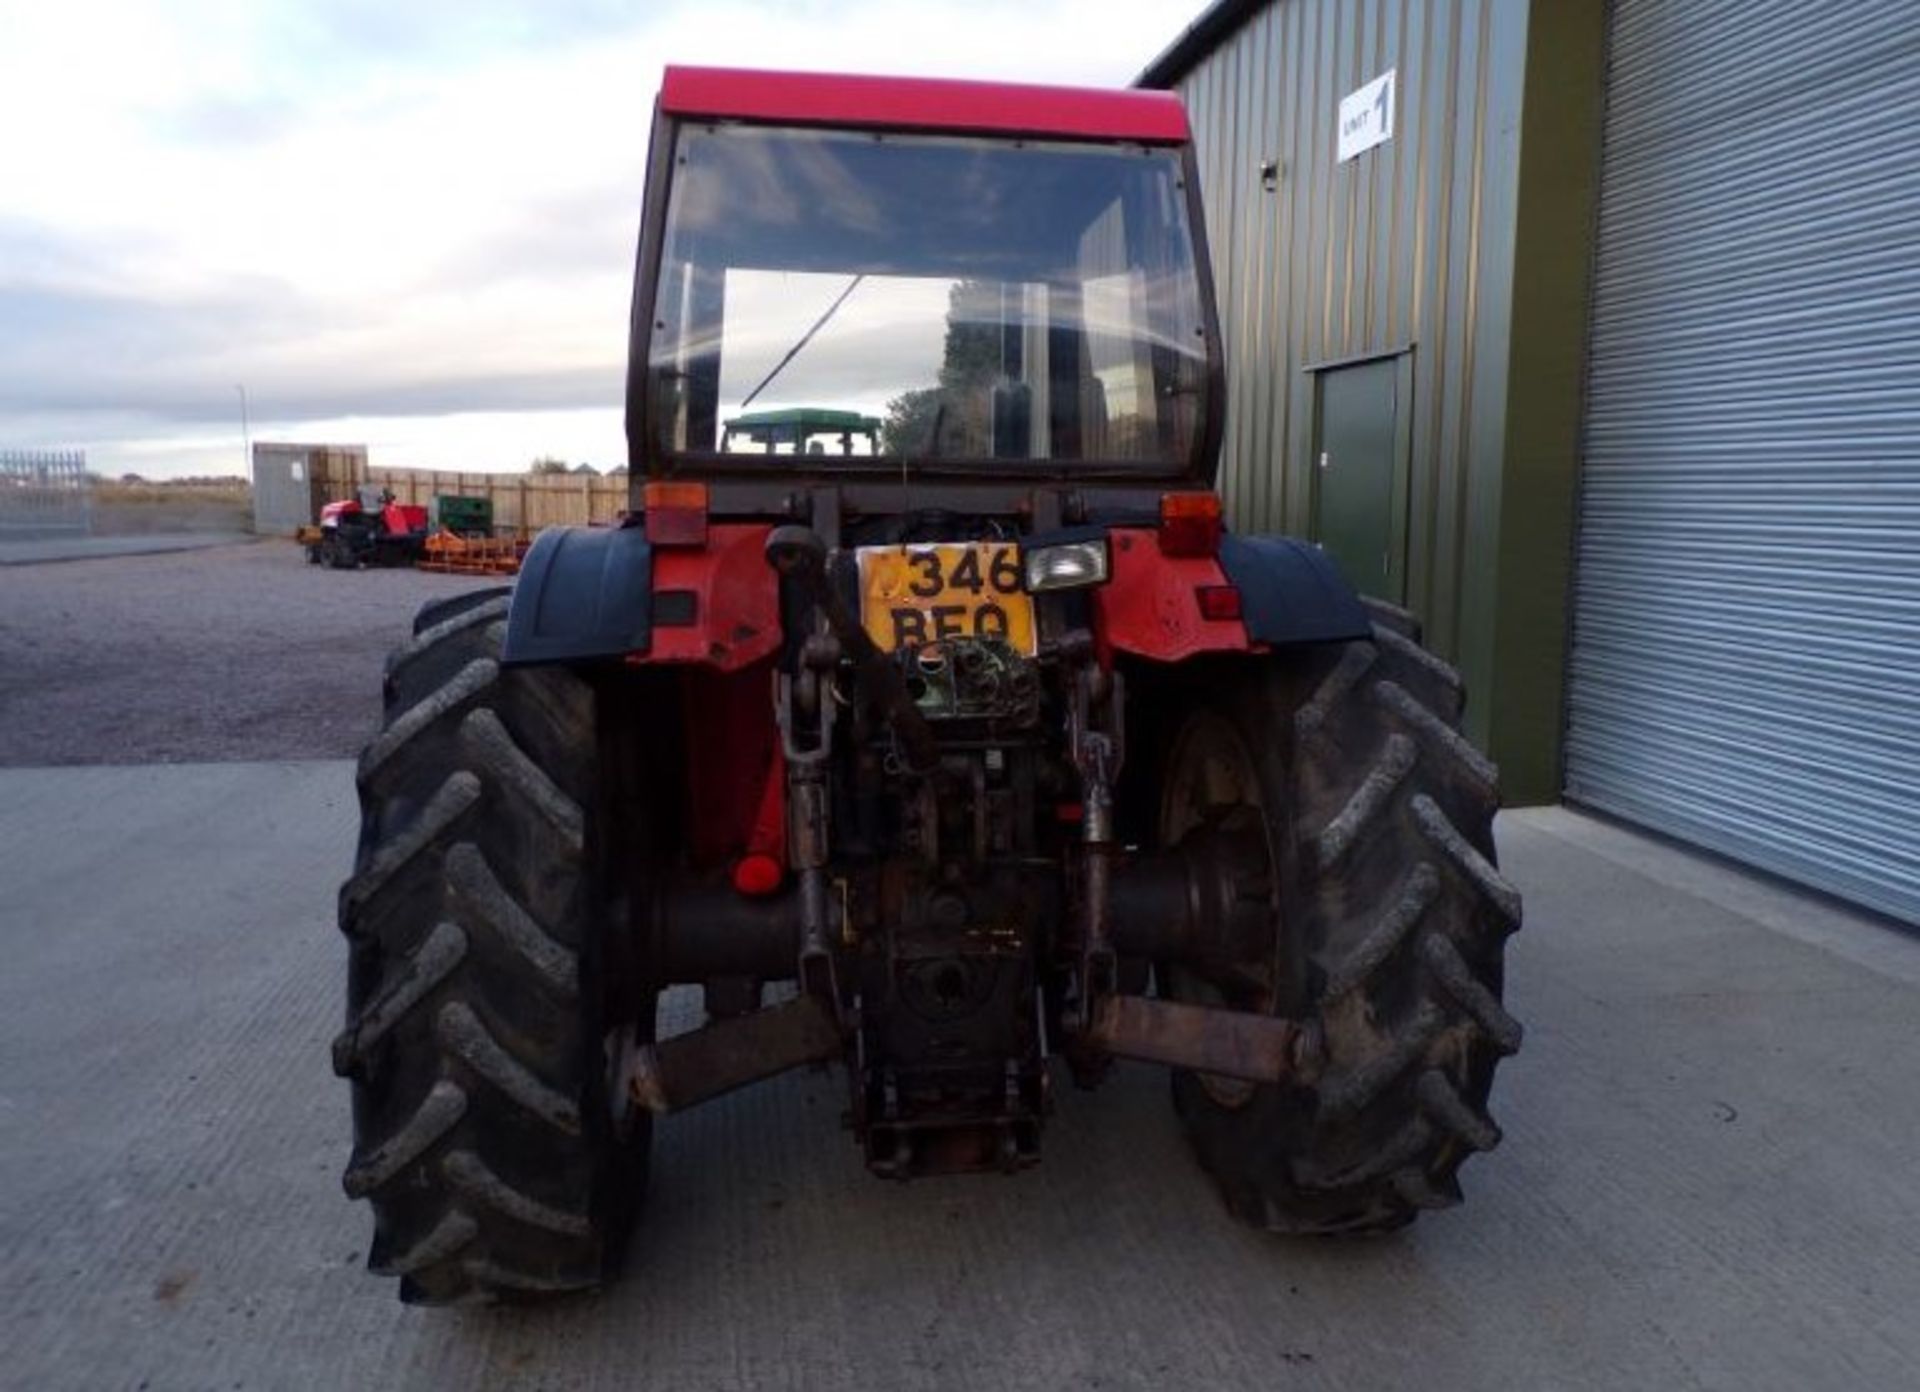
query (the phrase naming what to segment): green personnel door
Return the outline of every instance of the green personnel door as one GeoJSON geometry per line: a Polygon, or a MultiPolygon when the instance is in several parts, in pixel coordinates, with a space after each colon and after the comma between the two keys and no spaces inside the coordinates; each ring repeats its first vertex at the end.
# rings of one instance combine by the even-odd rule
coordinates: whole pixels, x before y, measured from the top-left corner
{"type": "Polygon", "coordinates": [[[1399,409],[1408,358],[1402,355],[1317,370],[1311,535],[1335,560],[1344,575],[1360,592],[1397,603],[1404,601],[1405,459],[1399,409]]]}

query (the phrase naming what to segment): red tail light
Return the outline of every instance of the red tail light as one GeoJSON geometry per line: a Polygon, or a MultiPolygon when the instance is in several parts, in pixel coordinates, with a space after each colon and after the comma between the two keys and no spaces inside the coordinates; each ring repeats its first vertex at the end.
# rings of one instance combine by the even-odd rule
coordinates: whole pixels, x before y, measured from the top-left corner
{"type": "Polygon", "coordinates": [[[1212,621],[1239,620],[1242,616],[1242,599],[1240,589],[1233,585],[1196,586],[1196,597],[1202,617],[1212,621]]]}
{"type": "Polygon", "coordinates": [[[653,480],[644,484],[642,501],[646,539],[653,545],[665,547],[698,547],[707,544],[709,497],[708,487],[705,483],[653,480]]]}
{"type": "Polygon", "coordinates": [[[1160,520],[1160,544],[1163,555],[1178,557],[1210,557],[1217,553],[1223,529],[1221,501],[1212,491],[1162,494],[1160,520]]]}

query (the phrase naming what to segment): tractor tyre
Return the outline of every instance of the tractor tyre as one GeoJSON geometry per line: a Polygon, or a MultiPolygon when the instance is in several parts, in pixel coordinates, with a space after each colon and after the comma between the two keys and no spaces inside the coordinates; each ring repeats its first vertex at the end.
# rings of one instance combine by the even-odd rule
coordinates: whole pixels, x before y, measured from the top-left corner
{"type": "Polygon", "coordinates": [[[507,599],[512,595],[512,585],[481,588],[425,603],[417,612],[413,621],[412,631],[417,636],[478,605],[492,605],[492,617],[504,617],[507,599]]]}
{"type": "Polygon", "coordinates": [[[1210,684],[1179,726],[1161,782],[1161,838],[1170,843],[1206,820],[1226,818],[1265,832],[1241,843],[1265,847],[1268,859],[1253,882],[1273,905],[1273,956],[1207,978],[1178,968],[1159,972],[1163,993],[1203,1004],[1261,1010],[1305,1021],[1319,1045],[1317,1071],[1296,1084],[1259,1085],[1185,1072],[1173,1076],[1174,1102],[1198,1157],[1237,1217],[1285,1234],[1387,1231],[1461,1199],[1456,1173],[1466,1157],[1497,1145],[1501,1134],[1485,1110],[1496,1064],[1520,1045],[1521,1027],[1502,1005],[1504,944],[1521,920],[1520,896],[1496,869],[1491,823],[1498,804],[1497,771],[1456,729],[1465,698],[1457,672],[1421,648],[1393,615],[1376,614],[1373,639],[1258,668],[1241,668],[1210,684]]]}
{"type": "Polygon", "coordinates": [[[354,874],[340,890],[340,924],[350,943],[347,1026],[332,1046],[334,1070],[352,1081],[355,1145],[343,1179],[349,1196],[370,1199],[376,1217],[369,1269],[400,1278],[403,1301],[433,1304],[529,1299],[599,1286],[615,1267],[644,1186],[651,1119],[619,1096],[611,1075],[627,1044],[651,1039],[654,997],[616,936],[620,913],[607,868],[618,827],[605,794],[594,689],[568,670],[500,668],[506,596],[486,591],[427,606],[412,638],[388,659],[385,724],[358,761],[362,824],[354,874]]]}

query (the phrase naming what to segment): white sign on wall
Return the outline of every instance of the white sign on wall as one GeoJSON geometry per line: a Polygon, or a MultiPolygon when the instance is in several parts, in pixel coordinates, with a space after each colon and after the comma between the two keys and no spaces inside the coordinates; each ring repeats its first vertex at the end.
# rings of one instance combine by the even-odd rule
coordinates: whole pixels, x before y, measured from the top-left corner
{"type": "Polygon", "coordinates": [[[1343,163],[1391,138],[1393,134],[1396,79],[1397,70],[1390,70],[1343,98],[1339,104],[1337,132],[1337,161],[1343,163]]]}

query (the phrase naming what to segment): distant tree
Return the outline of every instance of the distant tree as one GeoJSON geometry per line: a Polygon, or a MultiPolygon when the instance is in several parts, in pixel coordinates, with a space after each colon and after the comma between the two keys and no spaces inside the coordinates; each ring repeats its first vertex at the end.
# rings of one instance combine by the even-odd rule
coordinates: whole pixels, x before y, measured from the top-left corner
{"type": "Polygon", "coordinates": [[[569,467],[564,460],[550,456],[544,456],[534,459],[529,465],[528,474],[540,476],[562,475],[569,473],[569,467]]]}
{"type": "Polygon", "coordinates": [[[136,485],[144,483],[145,479],[140,474],[133,472],[128,472],[120,476],[119,482],[124,485],[136,485]]]}
{"type": "Polygon", "coordinates": [[[991,391],[1001,367],[1000,286],[980,281],[960,281],[951,288],[943,354],[936,387],[911,390],[888,402],[881,430],[881,448],[884,453],[904,455],[985,455],[991,451],[988,431],[991,391]]]}
{"type": "Polygon", "coordinates": [[[940,416],[941,388],[934,387],[908,391],[886,403],[880,438],[881,452],[894,455],[933,454],[933,429],[940,416]]]}

